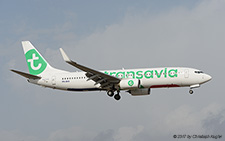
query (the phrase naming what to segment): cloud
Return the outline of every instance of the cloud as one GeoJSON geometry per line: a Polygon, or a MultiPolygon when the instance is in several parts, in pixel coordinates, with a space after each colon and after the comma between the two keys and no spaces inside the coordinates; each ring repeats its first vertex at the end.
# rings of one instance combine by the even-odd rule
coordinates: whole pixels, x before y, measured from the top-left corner
{"type": "MultiPolygon", "coordinates": [[[[65,48],[71,58],[87,65],[94,64],[92,63],[98,61],[97,67],[101,69],[112,69],[124,67],[133,68],[135,63],[135,67],[148,67],[146,64],[157,67],[166,65],[175,66],[186,64],[188,66],[198,67],[197,65],[193,66],[191,62],[199,58],[197,54],[201,53],[201,49],[205,47],[206,53],[205,51],[206,57],[211,52],[214,56],[217,51],[221,52],[223,48],[216,47],[213,51],[210,47],[214,46],[224,44],[222,38],[225,32],[223,28],[221,28],[225,23],[222,13],[224,12],[224,1],[201,1],[196,7],[189,9],[182,7],[176,7],[168,11],[154,15],[151,13],[142,12],[134,14],[128,12],[122,21],[103,27],[88,35],[78,39],[75,31],[73,25],[76,24],[76,14],[72,12],[65,12],[66,21],[65,22],[47,29],[32,29],[28,32],[26,32],[27,39],[32,39],[34,43],[37,42],[43,42],[35,45],[39,48],[52,48],[53,53],[61,47],[65,48]],[[38,37],[32,38],[28,37],[36,35],[38,37]],[[43,40],[46,35],[48,40],[43,40]],[[190,54],[192,54],[192,58],[189,58],[190,54]],[[170,56],[175,54],[177,55],[173,57],[170,56]]],[[[203,59],[199,60],[201,63],[205,63],[206,58],[202,55],[203,59]]],[[[67,65],[62,65],[62,60],[60,65],[65,66],[67,65]]],[[[220,57],[219,55],[214,57],[220,57]]]]}
{"type": "Polygon", "coordinates": [[[166,115],[156,129],[159,132],[164,136],[168,135],[179,134],[187,134],[191,135],[196,134],[223,134],[221,129],[225,129],[224,119],[225,121],[225,110],[223,105],[221,105],[214,103],[212,103],[207,106],[199,110],[198,110],[191,106],[183,105],[177,108],[166,115]]]}
{"type": "Polygon", "coordinates": [[[168,131],[167,132],[175,133],[179,132],[180,133],[191,132],[195,133],[199,132],[201,133],[203,129],[201,125],[202,115],[198,113],[200,112],[195,112],[190,106],[184,105],[176,109],[167,115],[167,117],[165,117],[165,126],[168,131]]]}
{"type": "MultiPolygon", "coordinates": [[[[196,135],[194,134],[201,135],[222,135],[225,128],[225,110],[224,106],[214,103],[208,104],[208,106],[198,110],[191,106],[183,105],[175,109],[159,119],[161,121],[154,124],[155,121],[148,120],[152,126],[150,129],[147,125],[129,126],[123,126],[116,129],[109,129],[102,131],[98,132],[93,130],[89,130],[82,128],[73,127],[68,129],[60,130],[53,132],[48,139],[48,141],[68,140],[81,140],[106,141],[121,141],[150,140],[158,139],[163,140],[165,139],[173,141],[173,135],[177,134],[196,135]]],[[[155,113],[153,113],[151,118],[154,118],[155,113]]]]}
{"type": "Polygon", "coordinates": [[[38,141],[38,139],[36,137],[32,136],[27,136],[22,134],[21,132],[17,131],[8,131],[0,130],[0,140],[5,141],[38,141]]]}
{"type": "Polygon", "coordinates": [[[103,131],[98,134],[96,134],[98,135],[94,137],[93,141],[114,141],[114,137],[115,131],[111,129],[108,130],[104,131],[103,131]]]}
{"type": "Polygon", "coordinates": [[[129,141],[133,140],[135,136],[136,136],[143,131],[144,127],[139,125],[140,126],[135,127],[137,128],[131,127],[123,127],[119,128],[117,132],[115,133],[114,140],[121,141],[129,141]]]}
{"type": "MultiPolygon", "coordinates": [[[[116,129],[108,129],[100,131],[92,129],[88,129],[83,127],[79,127],[75,126],[70,128],[61,129],[51,132],[46,139],[40,139],[40,137],[30,136],[26,136],[21,133],[17,131],[6,131],[0,130],[0,140],[10,141],[13,140],[24,140],[24,141],[28,140],[35,141],[39,140],[54,141],[71,141],[75,140],[82,141],[90,140],[97,141],[130,141],[141,140],[145,141],[152,140],[164,140],[166,139],[170,141],[174,140],[173,135],[185,134],[188,135],[222,135],[225,128],[225,108],[221,105],[213,103],[208,106],[198,110],[191,106],[183,105],[175,109],[159,119],[161,121],[156,124],[153,123],[156,121],[148,120],[152,126],[151,128],[147,127],[149,125],[127,126],[122,126],[116,129]]],[[[153,116],[156,114],[154,113],[151,115],[153,116]]]]}
{"type": "Polygon", "coordinates": [[[49,138],[48,137],[48,141],[71,141],[75,140],[80,141],[84,141],[91,140],[93,136],[93,133],[91,132],[78,127],[71,127],[73,128],[59,130],[52,133],[51,134],[49,138]]]}
{"type": "Polygon", "coordinates": [[[140,126],[134,127],[120,127],[119,129],[115,130],[109,129],[96,134],[96,131],[89,131],[81,128],[75,127],[74,127],[67,129],[59,130],[52,133],[48,139],[48,141],[59,141],[63,140],[70,141],[75,140],[84,141],[88,140],[99,141],[131,141],[135,139],[135,137],[143,131],[144,127],[139,125],[140,126]]]}
{"type": "Polygon", "coordinates": [[[209,116],[208,118],[204,119],[202,123],[203,123],[203,127],[204,127],[207,133],[216,134],[224,135],[223,134],[225,133],[223,132],[225,129],[225,109],[223,109],[219,110],[219,111],[215,113],[214,109],[213,111],[210,111],[208,112],[209,116]]]}
{"type": "Polygon", "coordinates": [[[204,47],[205,51],[203,56],[199,63],[206,63],[207,58],[206,57],[210,51],[213,56],[217,53],[218,48],[224,50],[224,49],[217,47],[225,43],[220,38],[225,36],[223,26],[222,26],[225,22],[224,16],[221,15],[224,11],[224,1],[218,1],[214,2],[210,1],[204,1],[192,9],[187,9],[184,7],[177,7],[165,13],[160,13],[154,16],[150,13],[146,14],[141,13],[132,15],[127,14],[122,21],[115,24],[109,25],[102,29],[100,29],[79,41],[78,43],[67,47],[72,58],[88,65],[98,62],[97,67],[107,69],[125,67],[133,68],[134,67],[146,67],[146,64],[152,66],[159,66],[170,65],[174,66],[183,65],[190,65],[194,67],[199,67],[191,62],[199,58],[199,55],[204,47]],[[212,46],[216,48],[212,51],[212,46]]]}

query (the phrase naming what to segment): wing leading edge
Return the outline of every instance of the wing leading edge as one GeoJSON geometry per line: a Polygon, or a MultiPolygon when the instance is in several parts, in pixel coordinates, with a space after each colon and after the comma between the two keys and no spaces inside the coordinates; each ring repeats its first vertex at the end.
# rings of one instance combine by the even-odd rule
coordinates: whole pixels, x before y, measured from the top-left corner
{"type": "Polygon", "coordinates": [[[86,81],[93,80],[95,83],[95,85],[100,84],[101,86],[101,88],[106,89],[111,89],[113,88],[114,90],[115,85],[116,85],[122,80],[120,79],[109,75],[93,69],[87,67],[79,64],[69,59],[69,58],[66,54],[62,48],[60,48],[60,51],[63,57],[64,61],[73,66],[87,73],[85,74],[88,78],[88,80],[86,81]]]}

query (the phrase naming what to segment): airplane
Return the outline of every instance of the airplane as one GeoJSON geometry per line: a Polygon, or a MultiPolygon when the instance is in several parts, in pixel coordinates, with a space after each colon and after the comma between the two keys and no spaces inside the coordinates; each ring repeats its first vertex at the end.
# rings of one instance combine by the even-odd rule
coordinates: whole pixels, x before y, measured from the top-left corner
{"type": "Polygon", "coordinates": [[[120,91],[125,91],[129,93],[133,96],[150,95],[150,90],[153,88],[159,88],[182,87],[189,87],[189,93],[193,95],[193,89],[200,87],[200,85],[209,81],[213,78],[212,77],[200,70],[191,68],[183,67],[172,67],[150,68],[131,69],[109,70],[105,70],[101,71],[90,68],[73,61],[69,58],[62,48],[59,49],[65,62],[81,70],[80,72],[70,72],[63,70],[57,69],[51,66],[29,41],[22,41],[22,45],[29,71],[29,73],[22,72],[17,70],[11,69],[11,71],[16,73],[26,78],[28,82],[42,86],[57,89],[71,91],[106,91],[107,95],[114,98],[116,100],[121,100],[120,91]]]}

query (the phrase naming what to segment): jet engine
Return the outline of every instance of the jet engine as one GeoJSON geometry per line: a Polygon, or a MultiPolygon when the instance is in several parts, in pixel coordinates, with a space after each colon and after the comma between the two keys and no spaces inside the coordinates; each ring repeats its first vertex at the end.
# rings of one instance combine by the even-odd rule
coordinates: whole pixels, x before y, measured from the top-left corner
{"type": "Polygon", "coordinates": [[[122,79],[119,84],[121,90],[122,89],[132,89],[139,88],[140,84],[140,80],[138,79],[122,79]]]}
{"type": "Polygon", "coordinates": [[[140,89],[136,89],[127,91],[133,96],[137,96],[146,95],[150,95],[150,88],[144,88],[140,89]]]}

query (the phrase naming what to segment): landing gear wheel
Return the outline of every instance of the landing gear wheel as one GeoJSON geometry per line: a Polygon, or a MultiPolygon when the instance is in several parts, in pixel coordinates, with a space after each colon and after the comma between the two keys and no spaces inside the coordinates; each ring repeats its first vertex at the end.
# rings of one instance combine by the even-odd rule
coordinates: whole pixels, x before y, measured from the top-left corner
{"type": "Polygon", "coordinates": [[[120,100],[121,96],[118,94],[117,94],[113,97],[117,100],[120,100]]]}
{"type": "Polygon", "coordinates": [[[108,92],[107,90],[107,95],[111,97],[114,95],[114,91],[110,90],[108,92]]]}
{"type": "Polygon", "coordinates": [[[193,94],[193,90],[189,90],[189,93],[192,94],[193,94]]]}

